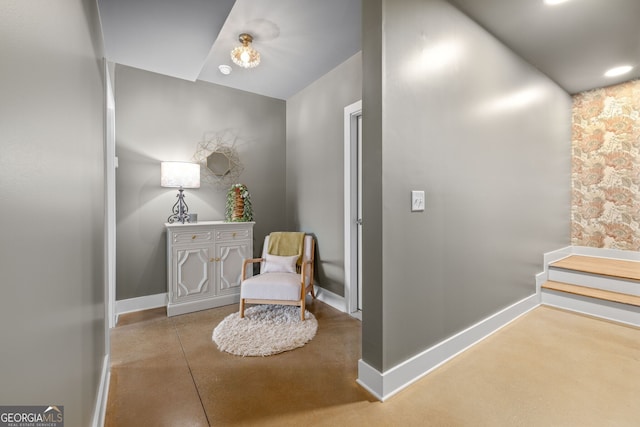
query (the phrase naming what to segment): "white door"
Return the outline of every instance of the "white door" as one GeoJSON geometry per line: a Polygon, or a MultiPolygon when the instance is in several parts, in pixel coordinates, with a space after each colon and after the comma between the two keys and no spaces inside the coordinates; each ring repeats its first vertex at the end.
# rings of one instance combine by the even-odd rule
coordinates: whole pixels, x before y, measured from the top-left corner
{"type": "Polygon", "coordinates": [[[344,141],[345,149],[344,154],[345,198],[344,202],[345,208],[345,295],[347,312],[360,319],[363,306],[362,301],[362,295],[363,287],[361,281],[362,273],[361,250],[361,230],[364,223],[361,199],[361,175],[362,164],[361,159],[362,135],[362,103],[359,101],[346,107],[344,115],[344,141]]]}

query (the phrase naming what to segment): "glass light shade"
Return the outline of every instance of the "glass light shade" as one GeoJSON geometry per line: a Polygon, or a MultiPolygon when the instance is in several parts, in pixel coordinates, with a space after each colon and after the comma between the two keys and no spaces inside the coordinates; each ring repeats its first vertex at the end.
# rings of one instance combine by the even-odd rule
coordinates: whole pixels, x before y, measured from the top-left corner
{"type": "Polygon", "coordinates": [[[161,186],[165,187],[200,188],[200,165],[195,163],[183,162],[161,162],[161,186]]]}
{"type": "Polygon", "coordinates": [[[244,33],[239,36],[239,39],[242,45],[237,47],[232,50],[230,55],[233,62],[243,68],[253,68],[260,64],[260,53],[255,50],[251,45],[253,39],[251,35],[244,33]]]}

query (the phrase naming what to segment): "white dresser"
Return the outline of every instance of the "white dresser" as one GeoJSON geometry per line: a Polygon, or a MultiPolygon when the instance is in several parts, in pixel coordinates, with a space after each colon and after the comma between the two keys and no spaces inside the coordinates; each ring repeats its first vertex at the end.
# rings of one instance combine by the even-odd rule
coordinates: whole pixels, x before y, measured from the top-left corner
{"type": "Polygon", "coordinates": [[[240,302],[239,296],[243,259],[253,257],[253,222],[202,221],[194,224],[166,223],[167,237],[167,276],[168,296],[167,315],[172,316],[240,302]]]}

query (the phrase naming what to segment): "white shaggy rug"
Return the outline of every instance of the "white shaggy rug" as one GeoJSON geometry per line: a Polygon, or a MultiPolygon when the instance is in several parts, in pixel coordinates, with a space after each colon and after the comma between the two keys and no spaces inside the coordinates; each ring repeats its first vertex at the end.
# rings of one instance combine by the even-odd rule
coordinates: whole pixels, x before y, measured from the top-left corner
{"type": "Polygon", "coordinates": [[[245,356],[267,356],[280,353],[303,346],[315,336],[317,329],[317,321],[311,312],[305,310],[305,321],[300,320],[300,307],[281,305],[258,305],[245,309],[245,318],[240,318],[239,313],[234,313],[228,316],[214,329],[212,338],[220,350],[236,355],[245,356]]]}

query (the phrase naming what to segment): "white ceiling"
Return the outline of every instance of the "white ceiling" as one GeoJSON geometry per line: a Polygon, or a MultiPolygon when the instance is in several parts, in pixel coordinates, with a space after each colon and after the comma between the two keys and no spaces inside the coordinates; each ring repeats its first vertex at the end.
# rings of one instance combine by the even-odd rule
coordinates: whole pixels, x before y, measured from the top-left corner
{"type": "Polygon", "coordinates": [[[103,32],[106,58],[110,61],[187,80],[196,80],[207,56],[234,4],[234,0],[201,1],[197,0],[180,1],[164,0],[98,0],[99,9],[103,32]]]}
{"type": "MultiPolygon", "coordinates": [[[[104,35],[106,56],[109,61],[192,81],[201,80],[281,99],[287,99],[359,51],[361,44],[361,0],[180,0],[98,0],[104,35]],[[257,68],[245,70],[230,62],[229,51],[238,44],[237,38],[242,31],[254,35],[254,47],[261,53],[262,61],[257,68]],[[219,64],[232,65],[232,74],[225,76],[218,71],[219,64]]],[[[640,76],[640,0],[574,0],[552,7],[544,5],[542,0],[449,0],[525,59],[550,77],[570,93],[606,86],[640,76]],[[636,66],[633,73],[613,79],[603,77],[604,70],[623,63],[636,66]]]]}
{"type": "Polygon", "coordinates": [[[278,98],[287,99],[361,50],[361,0],[237,0],[216,42],[213,47],[199,76],[201,80],[278,98]],[[254,37],[253,46],[261,53],[261,64],[255,69],[243,69],[233,64],[230,58],[230,51],[239,44],[237,35],[245,31],[254,37]],[[218,69],[219,64],[232,65],[233,71],[229,76],[222,75],[218,69]]]}
{"type": "Polygon", "coordinates": [[[526,60],[543,72],[571,94],[594,88],[607,86],[634,78],[640,77],[640,0],[572,0],[553,6],[544,5],[543,0],[449,0],[526,60]],[[635,65],[633,72],[617,78],[607,78],[602,75],[608,69],[623,64],[635,65]]]}
{"type": "Polygon", "coordinates": [[[361,0],[102,0],[98,0],[104,34],[106,57],[113,62],[193,81],[197,79],[281,99],[287,99],[361,50],[361,0]],[[229,54],[232,48],[239,45],[238,36],[245,31],[254,37],[253,46],[261,53],[261,64],[255,69],[242,69],[231,62],[229,54]],[[217,69],[220,64],[232,65],[233,73],[225,76],[217,69]]]}

